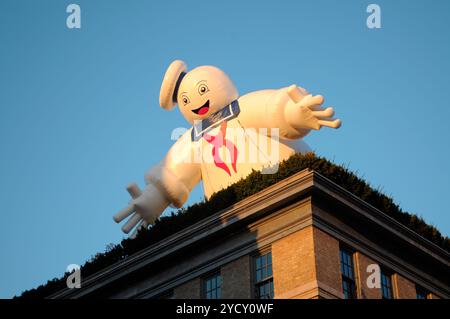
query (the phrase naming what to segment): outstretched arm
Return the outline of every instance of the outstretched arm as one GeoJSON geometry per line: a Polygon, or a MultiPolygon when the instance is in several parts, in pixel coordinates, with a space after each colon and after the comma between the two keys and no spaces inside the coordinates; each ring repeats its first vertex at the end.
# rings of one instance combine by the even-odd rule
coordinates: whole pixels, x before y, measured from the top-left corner
{"type": "Polygon", "coordinates": [[[243,126],[255,128],[279,128],[280,137],[288,139],[297,139],[306,135],[312,130],[318,130],[323,126],[334,128],[339,128],[342,122],[338,119],[332,119],[334,112],[333,107],[321,108],[324,100],[320,95],[313,96],[307,93],[307,91],[294,85],[277,90],[266,90],[253,92],[239,98],[239,103],[241,107],[241,112],[239,118],[243,126]]]}
{"type": "Polygon", "coordinates": [[[146,173],[145,178],[147,184],[143,192],[134,184],[129,185],[127,189],[130,194],[133,198],[128,206],[114,216],[114,220],[118,223],[131,215],[122,228],[123,232],[127,233],[136,228],[130,237],[134,237],[138,229],[153,223],[163,212],[170,205],[179,208],[184,204],[195,185],[200,181],[201,175],[200,163],[197,159],[193,145],[190,139],[191,130],[188,130],[172,147],[161,163],[151,169],[146,173]]]}

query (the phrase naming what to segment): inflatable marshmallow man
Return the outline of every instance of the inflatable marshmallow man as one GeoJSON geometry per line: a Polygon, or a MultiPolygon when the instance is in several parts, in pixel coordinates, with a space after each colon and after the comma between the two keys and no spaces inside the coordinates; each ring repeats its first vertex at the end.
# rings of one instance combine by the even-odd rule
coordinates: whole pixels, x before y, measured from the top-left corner
{"type": "Polygon", "coordinates": [[[245,177],[254,170],[261,170],[273,166],[297,152],[307,152],[310,148],[300,139],[312,130],[318,130],[323,126],[338,128],[341,124],[340,119],[331,119],[334,114],[333,108],[322,108],[323,97],[319,95],[313,96],[295,85],[277,90],[265,90],[253,92],[240,97],[233,83],[223,71],[213,66],[200,66],[188,72],[185,63],[177,59],[169,66],[164,77],[160,93],[160,106],[170,111],[177,103],[182,114],[192,126],[175,143],[161,162],[145,174],[146,186],[142,192],[134,183],[127,188],[133,198],[128,207],[116,214],[113,220],[120,222],[127,217],[132,215],[122,228],[126,234],[134,228],[133,237],[139,227],[146,227],[154,222],[170,204],[178,209],[183,205],[196,184],[202,180],[206,199],[216,192],[245,177]]]}

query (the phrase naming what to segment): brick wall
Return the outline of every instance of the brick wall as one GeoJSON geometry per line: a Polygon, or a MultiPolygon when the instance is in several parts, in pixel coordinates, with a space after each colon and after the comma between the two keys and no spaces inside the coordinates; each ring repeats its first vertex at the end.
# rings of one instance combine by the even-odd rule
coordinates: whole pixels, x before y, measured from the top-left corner
{"type": "Polygon", "coordinates": [[[317,280],[320,290],[320,295],[329,298],[342,298],[342,285],[340,269],[339,248],[339,241],[326,233],[316,228],[313,229],[314,239],[314,250],[316,266],[317,280]]]}
{"type": "Polygon", "coordinates": [[[222,289],[222,298],[241,298],[245,299],[247,298],[251,298],[251,289],[250,256],[244,256],[223,266],[221,272],[223,280],[222,289]]]}
{"type": "Polygon", "coordinates": [[[356,280],[357,288],[358,298],[365,299],[382,299],[381,288],[369,288],[367,284],[367,279],[373,272],[367,272],[367,267],[371,264],[378,264],[375,261],[359,252],[356,252],[354,257],[355,263],[356,280]]]}
{"type": "MultiPolygon", "coordinates": [[[[330,235],[312,226],[307,227],[288,235],[272,243],[271,247],[272,255],[272,262],[275,298],[343,298],[340,267],[339,246],[339,241],[330,235]]],[[[222,282],[222,297],[231,299],[238,298],[246,299],[252,297],[252,277],[251,256],[247,255],[228,263],[221,268],[222,282]]],[[[382,297],[380,288],[368,288],[366,279],[372,274],[367,272],[367,265],[378,263],[360,252],[355,252],[354,257],[355,278],[358,298],[365,299],[378,299],[382,297]]],[[[394,272],[392,279],[394,297],[400,299],[416,299],[416,284],[394,272]]],[[[190,299],[201,298],[201,278],[196,278],[174,289],[174,297],[178,299],[190,299]]],[[[439,299],[436,295],[430,294],[431,299],[439,299]]]]}
{"type": "Polygon", "coordinates": [[[179,299],[197,299],[201,298],[201,282],[200,278],[196,278],[183,284],[179,286],[174,289],[174,298],[179,299]]]}
{"type": "Polygon", "coordinates": [[[313,290],[316,277],[316,273],[313,238],[313,228],[310,226],[303,229],[278,240],[272,244],[272,255],[274,286],[274,291],[275,297],[286,298],[290,298],[301,297],[301,294],[309,290],[313,290]]]}
{"type": "Polygon", "coordinates": [[[416,299],[416,296],[417,297],[415,284],[402,276],[398,274],[394,274],[393,276],[394,294],[395,298],[402,299],[416,299]]]}

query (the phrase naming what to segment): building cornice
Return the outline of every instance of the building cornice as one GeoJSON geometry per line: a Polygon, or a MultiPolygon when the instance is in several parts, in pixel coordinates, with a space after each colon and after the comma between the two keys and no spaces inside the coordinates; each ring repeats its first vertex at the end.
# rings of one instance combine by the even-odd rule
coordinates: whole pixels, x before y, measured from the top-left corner
{"type": "MultiPolygon", "coordinates": [[[[82,288],[78,289],[64,289],[54,294],[49,298],[77,298],[87,296],[116,282],[134,274],[158,261],[175,256],[184,250],[194,247],[224,234],[242,231],[262,224],[266,220],[281,214],[280,212],[290,209],[303,200],[308,199],[330,201],[350,211],[362,223],[369,223],[373,226],[388,232],[403,245],[408,245],[421,252],[434,263],[440,264],[450,269],[450,254],[436,245],[430,242],[393,219],[318,173],[310,170],[303,170],[261,191],[178,232],[147,248],[88,277],[83,279],[82,288]]],[[[319,209],[313,208],[309,215],[301,218],[279,230],[267,234],[264,242],[270,243],[278,238],[282,231],[286,232],[289,227],[294,231],[312,224],[324,230],[338,235],[343,233],[342,227],[336,222],[330,222],[334,217],[337,221],[343,216],[336,216],[329,218],[319,209]]],[[[247,245],[236,249],[236,255],[247,253],[256,246],[247,245]]],[[[448,287],[441,287],[443,295],[450,294],[448,287]]],[[[224,254],[221,260],[215,262],[226,262],[229,258],[224,254]]],[[[379,247],[367,245],[376,252],[379,247]]],[[[186,273],[185,280],[195,275],[186,273]]],[[[145,292],[139,292],[135,295],[145,295],[145,292]]]]}

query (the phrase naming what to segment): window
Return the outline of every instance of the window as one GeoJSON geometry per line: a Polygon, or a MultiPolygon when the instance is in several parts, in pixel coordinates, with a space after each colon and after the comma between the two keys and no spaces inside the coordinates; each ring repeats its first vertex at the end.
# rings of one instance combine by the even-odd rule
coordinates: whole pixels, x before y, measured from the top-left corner
{"type": "Polygon", "coordinates": [[[208,299],[220,299],[221,297],[221,292],[222,278],[220,272],[217,272],[203,279],[203,298],[208,299]]]}
{"type": "Polygon", "coordinates": [[[356,290],[355,277],[354,273],[353,258],[353,253],[346,249],[341,248],[340,251],[341,275],[342,273],[342,286],[345,299],[357,299],[356,290]]]}
{"type": "Polygon", "coordinates": [[[382,298],[385,299],[393,299],[392,284],[392,278],[391,273],[385,270],[381,269],[381,286],[382,298]]]}
{"type": "Polygon", "coordinates": [[[417,299],[430,299],[430,292],[423,288],[424,287],[416,286],[416,295],[417,299]]]}
{"type": "Polygon", "coordinates": [[[268,253],[254,257],[254,266],[255,274],[254,272],[255,292],[255,298],[260,299],[273,299],[274,295],[273,281],[272,264],[272,256],[270,251],[268,253]]]}

